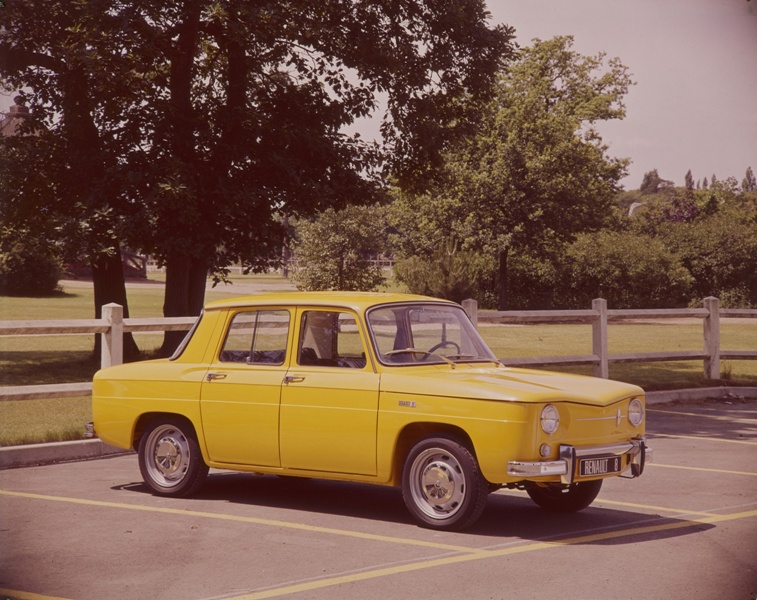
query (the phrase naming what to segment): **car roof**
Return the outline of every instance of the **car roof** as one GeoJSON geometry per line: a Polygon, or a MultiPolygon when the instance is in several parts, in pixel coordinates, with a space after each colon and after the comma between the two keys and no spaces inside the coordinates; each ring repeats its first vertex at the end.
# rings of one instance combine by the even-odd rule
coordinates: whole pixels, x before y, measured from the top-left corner
{"type": "Polygon", "coordinates": [[[400,302],[439,302],[454,304],[450,301],[418,295],[398,293],[365,292],[324,291],[322,292],[287,292],[241,296],[209,302],[206,306],[205,310],[213,310],[262,306],[330,306],[347,307],[360,312],[377,305],[400,302]]]}

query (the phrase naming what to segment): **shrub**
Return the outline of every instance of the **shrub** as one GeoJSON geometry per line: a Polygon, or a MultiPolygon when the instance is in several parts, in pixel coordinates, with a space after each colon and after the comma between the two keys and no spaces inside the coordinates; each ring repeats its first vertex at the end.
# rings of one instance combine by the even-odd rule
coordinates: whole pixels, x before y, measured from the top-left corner
{"type": "Polygon", "coordinates": [[[490,271],[486,267],[486,258],[473,252],[457,251],[442,246],[431,258],[414,256],[398,260],[395,264],[394,270],[397,280],[407,285],[408,289],[413,293],[448,299],[457,302],[470,298],[478,299],[481,305],[481,279],[490,271]]]}
{"type": "Polygon", "coordinates": [[[16,296],[50,296],[58,290],[58,282],[62,273],[62,267],[55,248],[47,241],[33,235],[27,230],[17,230],[4,227],[1,232],[0,245],[0,294],[16,296]]]}
{"type": "Polygon", "coordinates": [[[648,236],[625,232],[602,231],[594,234],[581,234],[567,249],[560,275],[562,281],[559,304],[568,308],[586,308],[594,298],[605,298],[611,308],[658,308],[687,306],[692,278],[677,256],[667,250],[662,241],[648,236]]]}
{"type": "Polygon", "coordinates": [[[330,207],[324,211],[312,222],[302,222],[296,227],[298,240],[294,248],[297,262],[293,269],[292,279],[299,290],[320,290],[369,291],[374,290],[386,280],[380,264],[372,262],[371,257],[384,253],[385,222],[384,209],[374,206],[349,206],[339,212],[330,207]]]}

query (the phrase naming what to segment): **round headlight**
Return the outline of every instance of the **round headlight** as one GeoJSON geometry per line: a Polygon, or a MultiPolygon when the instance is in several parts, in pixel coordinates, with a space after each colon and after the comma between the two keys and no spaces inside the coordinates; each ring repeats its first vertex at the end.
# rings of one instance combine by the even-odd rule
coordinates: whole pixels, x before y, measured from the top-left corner
{"type": "Polygon", "coordinates": [[[643,420],[644,414],[644,408],[642,403],[639,398],[633,398],[630,402],[628,408],[628,418],[630,423],[635,427],[641,424],[643,420]]]}
{"type": "Polygon", "coordinates": [[[553,434],[558,428],[560,419],[559,418],[559,413],[557,409],[554,405],[549,404],[544,407],[541,413],[541,426],[544,432],[548,434],[553,434]]]}

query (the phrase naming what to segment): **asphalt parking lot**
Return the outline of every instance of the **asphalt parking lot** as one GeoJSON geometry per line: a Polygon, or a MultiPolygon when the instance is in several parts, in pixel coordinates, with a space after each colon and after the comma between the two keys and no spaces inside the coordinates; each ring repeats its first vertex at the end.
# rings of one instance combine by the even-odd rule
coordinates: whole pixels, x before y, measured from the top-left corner
{"type": "Polygon", "coordinates": [[[606,481],[598,500],[581,514],[561,515],[541,511],[524,493],[501,491],[491,495],[484,515],[472,530],[461,533],[440,533],[418,528],[410,521],[398,489],[213,471],[198,497],[187,500],[153,497],[142,484],[135,455],[0,471],[0,598],[37,600],[54,599],[216,599],[251,600],[270,598],[371,600],[423,598],[500,599],[542,598],[577,599],[757,599],[757,401],[731,401],[682,403],[649,407],[648,433],[656,460],[640,479],[606,481]]]}

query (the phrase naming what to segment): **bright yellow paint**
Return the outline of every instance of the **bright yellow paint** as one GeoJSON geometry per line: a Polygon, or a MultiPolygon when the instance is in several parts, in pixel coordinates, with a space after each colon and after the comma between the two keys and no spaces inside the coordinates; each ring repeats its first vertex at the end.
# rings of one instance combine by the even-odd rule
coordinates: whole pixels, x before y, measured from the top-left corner
{"type": "MultiPolygon", "coordinates": [[[[386,485],[398,485],[405,454],[419,437],[444,431],[469,441],[486,480],[495,483],[514,483],[518,479],[507,474],[508,461],[557,460],[560,443],[580,447],[623,442],[644,435],[644,424],[634,428],[625,417],[630,398],[644,396],[639,387],[612,381],[543,371],[507,368],[488,358],[466,361],[457,329],[445,353],[459,358],[454,361],[429,353],[430,346],[401,354],[413,364],[391,364],[393,348],[404,348],[407,342],[390,342],[383,333],[379,357],[365,315],[377,305],[430,302],[449,307],[454,303],[401,294],[323,292],[251,296],[210,303],[184,352],[174,360],[158,360],[109,368],[96,373],[93,392],[94,427],[102,440],[122,448],[136,447],[145,416],[157,413],[184,415],[193,424],[206,463],[211,467],[368,482],[386,485]],[[289,315],[274,339],[287,339],[288,346],[268,362],[231,362],[227,355],[227,332],[235,315],[242,312],[266,311],[289,315]],[[348,366],[322,360],[331,338],[316,343],[303,325],[310,318],[308,327],[324,330],[332,318],[333,351],[348,358],[348,366]],[[541,410],[547,402],[557,405],[561,420],[558,431],[548,436],[539,426],[541,410]],[[552,448],[548,457],[539,457],[539,446],[546,443],[552,448]],[[305,350],[318,354],[320,363],[310,362],[305,350]]],[[[430,324],[418,338],[433,345],[435,331],[430,324]]],[[[246,360],[264,360],[248,350],[246,360]]],[[[559,482],[558,475],[538,479],[559,482]]],[[[384,321],[391,310],[381,312],[384,321]]]]}

